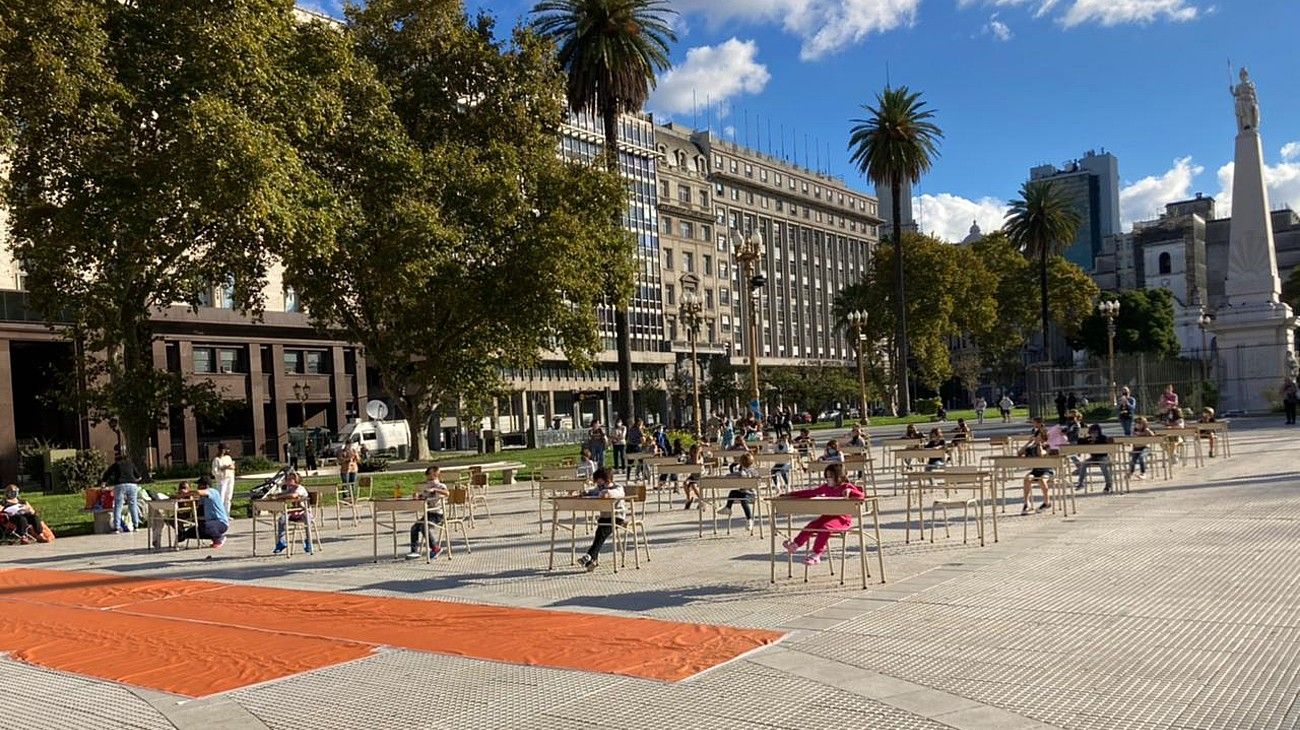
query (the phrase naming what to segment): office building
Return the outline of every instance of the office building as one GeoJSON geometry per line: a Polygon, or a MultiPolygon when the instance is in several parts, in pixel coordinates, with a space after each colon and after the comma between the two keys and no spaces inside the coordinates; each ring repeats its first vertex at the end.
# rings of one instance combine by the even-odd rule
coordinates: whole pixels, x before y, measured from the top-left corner
{"type": "Polygon", "coordinates": [[[1030,170],[1030,182],[1050,182],[1053,186],[1061,189],[1072,202],[1080,218],[1080,224],[1075,238],[1065,251],[1065,258],[1088,271],[1092,271],[1095,257],[1101,253],[1103,241],[1109,236],[1121,233],[1119,201],[1119,179],[1117,158],[1103,149],[1100,153],[1090,150],[1081,158],[1068,162],[1059,168],[1050,164],[1036,166],[1030,170]]]}

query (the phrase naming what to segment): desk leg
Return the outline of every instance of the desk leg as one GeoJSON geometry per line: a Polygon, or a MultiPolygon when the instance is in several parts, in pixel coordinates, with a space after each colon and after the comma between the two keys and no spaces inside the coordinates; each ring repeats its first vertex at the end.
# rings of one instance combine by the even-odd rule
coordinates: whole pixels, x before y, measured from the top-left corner
{"type": "Polygon", "coordinates": [[[869,573],[867,566],[867,557],[865,547],[865,540],[864,527],[865,516],[859,507],[859,514],[858,527],[857,531],[859,540],[860,564],[863,590],[866,590],[868,586],[867,580],[869,573]]]}
{"type": "Polygon", "coordinates": [[[253,510],[252,529],[252,548],[253,556],[257,556],[257,536],[258,530],[257,530],[259,519],[256,509],[253,510]]]}
{"type": "Polygon", "coordinates": [[[905,503],[905,544],[910,544],[910,522],[912,502],[911,492],[910,488],[904,487],[905,503]]]}
{"type": "Polygon", "coordinates": [[[554,550],[556,531],[558,516],[558,511],[553,508],[552,521],[552,527],[550,539],[550,545],[548,571],[553,570],[554,566],[554,550]]]}
{"type": "Polygon", "coordinates": [[[428,517],[428,508],[426,506],[421,508],[424,536],[426,545],[426,564],[432,563],[433,548],[434,546],[432,534],[430,532],[430,525],[428,517]]]}
{"type": "Polygon", "coordinates": [[[378,563],[378,550],[377,546],[378,524],[378,515],[377,510],[372,510],[372,538],[373,560],[374,563],[378,563]]]}
{"type": "Polygon", "coordinates": [[[996,507],[996,490],[991,485],[990,492],[991,492],[990,497],[994,500],[990,507],[993,529],[994,542],[999,543],[998,524],[998,511],[996,507]]]}
{"type": "Polygon", "coordinates": [[[775,584],[775,557],[777,528],[776,525],[776,517],[773,511],[769,509],[770,560],[770,580],[771,584],[775,584]]]}
{"type": "Polygon", "coordinates": [[[877,558],[881,576],[880,581],[883,585],[886,581],[885,570],[883,560],[883,544],[881,536],[879,506],[878,503],[873,507],[873,514],[875,535],[877,548],[877,558]]]}

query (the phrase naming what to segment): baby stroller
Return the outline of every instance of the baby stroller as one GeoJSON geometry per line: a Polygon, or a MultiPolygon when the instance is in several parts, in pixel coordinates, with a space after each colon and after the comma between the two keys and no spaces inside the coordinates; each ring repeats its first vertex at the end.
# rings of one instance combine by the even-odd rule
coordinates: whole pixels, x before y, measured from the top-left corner
{"type": "MultiPolygon", "coordinates": [[[[256,500],[263,499],[279,490],[283,484],[288,474],[293,471],[291,467],[285,466],[270,477],[251,489],[249,493],[250,500],[256,500]]],[[[250,516],[252,516],[252,509],[250,504],[250,516]]]]}

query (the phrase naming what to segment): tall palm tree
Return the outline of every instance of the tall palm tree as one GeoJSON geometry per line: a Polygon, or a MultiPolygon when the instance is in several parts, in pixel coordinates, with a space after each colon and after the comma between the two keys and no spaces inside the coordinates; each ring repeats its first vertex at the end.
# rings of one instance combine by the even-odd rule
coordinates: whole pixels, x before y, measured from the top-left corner
{"type": "MultiPolygon", "coordinates": [[[[536,30],[556,43],[558,62],[567,74],[566,96],[571,109],[577,113],[592,112],[603,122],[606,166],[613,173],[619,173],[618,154],[619,120],[620,114],[640,111],[656,82],[656,73],[669,68],[669,44],[677,40],[670,24],[674,13],[663,0],[543,0],[532,9],[536,30]]],[[[627,305],[620,305],[615,311],[619,390],[618,411],[626,423],[633,418],[633,389],[627,305]]]]}
{"type": "Polygon", "coordinates": [[[1049,309],[1048,304],[1048,262],[1050,256],[1060,255],[1075,239],[1081,219],[1072,202],[1061,187],[1054,186],[1051,181],[1025,182],[1020,192],[1021,198],[1011,202],[1004,229],[1010,240],[1029,258],[1039,258],[1041,321],[1044,360],[1051,361],[1050,342],[1048,338],[1049,309]]]}
{"type": "Polygon", "coordinates": [[[908,373],[909,349],[907,333],[900,194],[903,182],[916,183],[932,167],[943,132],[931,121],[935,113],[921,99],[921,94],[903,86],[896,89],[887,87],[876,97],[876,106],[862,105],[869,117],[862,119],[854,119],[849,142],[852,161],[858,164],[858,170],[879,186],[888,186],[892,195],[892,237],[895,257],[897,366],[902,414],[910,412],[909,378],[908,373]]]}

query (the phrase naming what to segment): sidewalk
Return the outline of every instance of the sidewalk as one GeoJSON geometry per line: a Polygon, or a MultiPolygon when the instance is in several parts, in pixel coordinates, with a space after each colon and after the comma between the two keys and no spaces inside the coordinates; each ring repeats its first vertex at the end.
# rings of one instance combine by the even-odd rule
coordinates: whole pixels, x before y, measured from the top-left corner
{"type": "Polygon", "coordinates": [[[194,702],[0,660],[10,723],[90,727],[811,728],[1274,728],[1300,726],[1300,496],[1291,431],[1270,421],[1234,423],[1232,459],[1211,459],[1203,469],[1179,469],[1174,480],[1135,482],[1132,495],[1080,497],[1078,518],[1003,516],[999,544],[962,546],[958,514],[951,539],[903,545],[902,497],[884,498],[887,584],[841,588],[820,565],[810,581],[768,581],[768,541],[735,529],[730,537],[695,536],[695,512],[647,510],[653,560],[638,570],[580,572],[558,558],[555,573],[545,572],[546,549],[526,483],[493,498],[493,520],[471,531],[474,552],[429,564],[391,560],[380,537],[381,562],[371,563],[370,520],[335,531],[332,511],[327,511],[325,552],[312,556],[251,558],[248,520],[237,520],[226,548],[149,555],[139,534],[75,538],[48,545],[0,550],[0,566],[108,570],[130,575],[206,579],[260,585],[614,614],[788,631],[782,642],[677,684],[385,649],[367,658],[194,702]]]}

